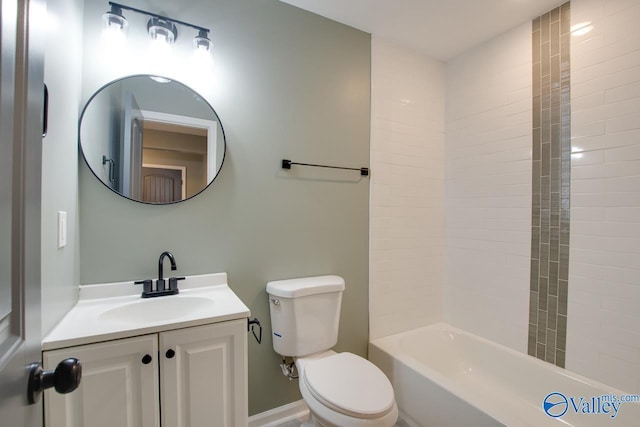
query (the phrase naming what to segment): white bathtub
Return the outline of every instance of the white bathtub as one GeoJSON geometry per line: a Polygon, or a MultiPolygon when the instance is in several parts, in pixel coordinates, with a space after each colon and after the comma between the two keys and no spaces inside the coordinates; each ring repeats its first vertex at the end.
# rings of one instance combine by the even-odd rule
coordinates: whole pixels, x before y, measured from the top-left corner
{"type": "Polygon", "coordinates": [[[520,353],[508,348],[445,324],[436,324],[372,341],[369,346],[369,359],[386,373],[394,387],[397,402],[403,418],[410,425],[423,427],[546,426],[572,426],[599,427],[616,426],[640,427],[640,402],[628,403],[613,402],[612,395],[619,399],[623,392],[520,353]],[[546,397],[550,403],[557,404],[547,409],[554,417],[547,414],[542,407],[546,397]],[[586,414],[582,412],[591,409],[600,413],[586,414]]]}

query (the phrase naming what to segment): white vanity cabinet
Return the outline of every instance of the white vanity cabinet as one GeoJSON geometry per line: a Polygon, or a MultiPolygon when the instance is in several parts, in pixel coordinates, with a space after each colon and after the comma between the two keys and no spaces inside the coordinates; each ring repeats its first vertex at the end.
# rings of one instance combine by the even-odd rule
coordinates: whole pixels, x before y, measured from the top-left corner
{"type": "Polygon", "coordinates": [[[45,369],[55,369],[57,363],[64,358],[73,357],[81,359],[82,371],[81,385],[75,392],[68,394],[59,394],[50,389],[44,392],[45,414],[45,426],[50,427],[63,427],[79,426],[106,427],[114,426],[131,427],[156,427],[160,425],[158,375],[158,341],[156,335],[137,337],[43,352],[43,362],[45,369]],[[148,354],[151,358],[150,363],[146,364],[141,360],[148,354]]]}
{"type": "Polygon", "coordinates": [[[248,422],[247,319],[239,320],[159,333],[160,353],[160,368],[162,420],[162,427],[229,427],[246,426],[248,422]]]}
{"type": "Polygon", "coordinates": [[[76,357],[81,361],[83,372],[80,388],[71,394],[62,395],[49,390],[44,394],[45,412],[45,426],[50,427],[214,427],[234,427],[247,425],[247,319],[243,318],[229,321],[166,331],[135,337],[45,351],[43,356],[46,369],[54,369],[57,362],[68,357],[76,357]]]}

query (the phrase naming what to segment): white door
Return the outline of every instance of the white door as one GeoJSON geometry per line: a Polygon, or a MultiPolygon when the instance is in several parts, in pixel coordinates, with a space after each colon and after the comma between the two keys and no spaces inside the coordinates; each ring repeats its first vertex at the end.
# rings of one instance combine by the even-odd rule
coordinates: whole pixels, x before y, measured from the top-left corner
{"type": "Polygon", "coordinates": [[[43,105],[43,65],[44,53],[41,35],[36,34],[37,28],[30,28],[28,23],[45,10],[44,0],[1,0],[0,53],[0,424],[13,427],[42,426],[42,410],[40,404],[29,404],[27,397],[27,365],[40,360],[40,217],[42,134],[41,114],[43,105]]]}
{"type": "Polygon", "coordinates": [[[76,357],[82,361],[83,376],[80,386],[74,393],[62,395],[49,390],[44,393],[46,427],[160,427],[159,408],[158,353],[157,334],[44,352],[44,368],[53,369],[59,361],[68,357],[76,357]]]}
{"type": "Polygon", "coordinates": [[[247,358],[246,319],[160,333],[160,373],[162,379],[161,400],[163,427],[238,427],[247,425],[247,358]]]}

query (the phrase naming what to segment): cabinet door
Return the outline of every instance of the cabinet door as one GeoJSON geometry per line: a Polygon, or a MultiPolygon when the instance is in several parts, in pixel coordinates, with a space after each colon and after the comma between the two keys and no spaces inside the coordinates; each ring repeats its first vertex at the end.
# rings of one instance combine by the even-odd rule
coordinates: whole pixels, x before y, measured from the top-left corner
{"type": "Polygon", "coordinates": [[[44,364],[47,369],[53,369],[60,360],[69,357],[76,357],[81,361],[83,373],[80,387],[73,393],[62,395],[48,389],[44,395],[45,410],[45,426],[50,427],[159,427],[158,354],[157,335],[138,337],[44,352],[44,364]]]}
{"type": "Polygon", "coordinates": [[[247,425],[248,400],[247,393],[247,356],[246,319],[160,333],[160,372],[162,384],[161,400],[163,427],[238,427],[247,425]]]}

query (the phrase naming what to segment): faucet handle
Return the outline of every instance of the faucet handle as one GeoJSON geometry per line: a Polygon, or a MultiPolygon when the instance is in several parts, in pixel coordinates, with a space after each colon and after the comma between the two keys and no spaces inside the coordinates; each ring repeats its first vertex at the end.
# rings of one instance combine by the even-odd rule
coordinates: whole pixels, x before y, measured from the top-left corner
{"type": "Polygon", "coordinates": [[[143,286],[143,295],[148,294],[152,292],[152,287],[153,281],[150,279],[144,279],[146,280],[136,281],[133,283],[136,285],[142,284],[143,286]]]}
{"type": "Polygon", "coordinates": [[[185,277],[172,277],[170,278],[169,279],[169,289],[178,293],[179,291],[177,282],[180,280],[185,280],[185,277]]]}

